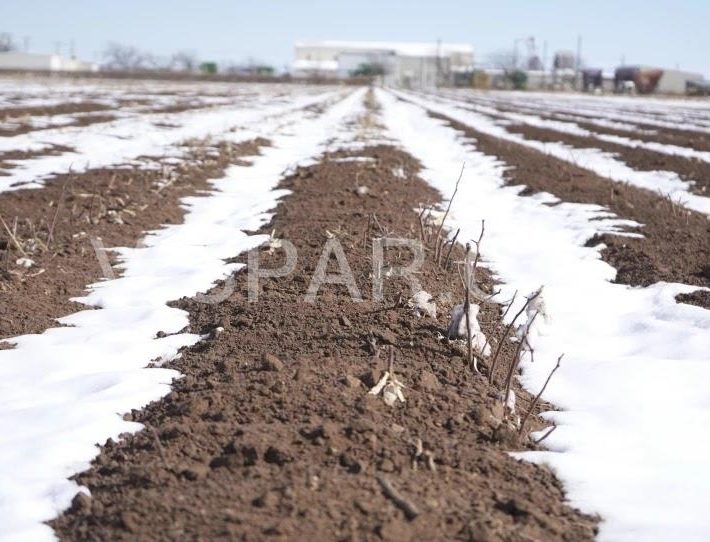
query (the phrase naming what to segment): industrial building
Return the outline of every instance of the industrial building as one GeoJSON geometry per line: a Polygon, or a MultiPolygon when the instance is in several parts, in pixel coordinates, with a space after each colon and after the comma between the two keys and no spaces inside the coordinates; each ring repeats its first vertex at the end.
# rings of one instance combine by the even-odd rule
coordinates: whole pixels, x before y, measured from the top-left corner
{"type": "Polygon", "coordinates": [[[295,61],[292,67],[292,76],[297,77],[343,78],[364,73],[380,76],[384,84],[399,86],[407,88],[422,88],[443,85],[452,85],[462,80],[469,84],[473,68],[473,49],[471,45],[435,42],[431,43],[319,41],[321,42],[296,43],[295,48],[295,61]]]}
{"type": "Polygon", "coordinates": [[[27,71],[75,72],[85,72],[98,71],[98,66],[95,64],[81,61],[74,58],[68,58],[55,54],[40,54],[15,51],[9,51],[7,52],[0,52],[0,70],[27,71]]]}
{"type": "Polygon", "coordinates": [[[702,74],[675,69],[663,69],[645,66],[622,66],[615,70],[614,84],[616,92],[624,92],[627,88],[631,88],[640,94],[685,94],[688,90],[689,85],[701,83],[704,79],[702,74]]]}

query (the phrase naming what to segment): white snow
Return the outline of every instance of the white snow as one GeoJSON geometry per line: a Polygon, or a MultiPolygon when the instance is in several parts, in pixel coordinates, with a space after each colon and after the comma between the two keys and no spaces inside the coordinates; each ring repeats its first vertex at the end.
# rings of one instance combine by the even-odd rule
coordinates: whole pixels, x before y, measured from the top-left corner
{"type": "MultiPolygon", "coordinates": [[[[423,177],[444,194],[451,194],[463,161],[467,165],[452,209],[461,240],[477,238],[482,218],[487,222],[483,254],[504,284],[499,298],[509,300],[514,290],[531,292],[543,285],[548,321],[536,319],[537,336],[531,336],[536,352],[534,364],[525,359],[522,383],[532,392],[537,394],[561,352],[565,357],[543,397],[564,410],[545,414],[559,426],[545,441],[549,451],[520,454],[525,459],[549,463],[562,480],[572,504],[602,517],[600,541],[706,541],[710,532],[710,442],[707,429],[710,425],[710,311],[674,302],[674,295],[696,289],[687,285],[659,283],[646,288],[634,288],[610,282],[616,271],[600,259],[599,248],[583,246],[594,233],[613,231],[625,224],[598,206],[565,203],[546,205],[557,200],[547,193],[521,198],[518,187],[503,186],[504,163],[479,152],[443,123],[428,117],[422,107],[395,100],[391,93],[378,91],[386,126],[391,136],[424,164],[423,177]]],[[[506,135],[479,119],[420,99],[423,104],[476,124],[507,139],[506,135]]],[[[508,314],[514,314],[523,302],[521,298],[508,314]]]]}
{"type": "Polygon", "coordinates": [[[40,156],[24,160],[10,161],[18,165],[0,177],[0,191],[41,187],[46,177],[71,171],[76,173],[87,169],[121,164],[141,156],[161,156],[176,152],[175,145],[192,138],[202,138],[226,133],[235,128],[238,135],[243,125],[247,127],[269,116],[281,114],[334,99],[342,93],[329,88],[320,89],[318,93],[303,90],[297,87],[289,101],[275,99],[272,93],[251,101],[248,105],[232,105],[204,110],[195,110],[172,114],[147,114],[94,125],[46,130],[0,139],[0,152],[12,150],[42,150],[54,145],[70,146],[75,151],[54,155],[40,156]],[[157,130],[155,122],[163,122],[168,128],[157,130]]]}
{"type": "Polygon", "coordinates": [[[577,136],[590,138],[589,144],[593,146],[593,138],[603,141],[633,148],[642,148],[663,154],[680,156],[710,162],[710,152],[696,150],[691,148],[668,144],[663,144],[656,142],[649,142],[632,138],[595,132],[581,127],[574,122],[544,119],[536,115],[520,113],[513,113],[499,110],[493,107],[469,106],[459,101],[459,105],[486,114],[501,116],[506,119],[532,126],[548,129],[577,136]]]}
{"type": "Polygon", "coordinates": [[[609,96],[592,96],[587,94],[524,92],[497,92],[493,94],[467,91],[454,91],[446,94],[462,99],[471,99],[477,102],[495,106],[500,105],[512,106],[518,109],[531,111],[560,112],[616,122],[640,124],[661,128],[669,128],[683,131],[710,133],[710,106],[706,100],[669,99],[665,98],[609,96]]]}
{"type": "MultiPolygon", "coordinates": [[[[470,303],[469,307],[468,316],[469,323],[471,330],[471,337],[472,349],[478,354],[486,357],[490,355],[490,345],[485,335],[481,329],[478,317],[480,309],[479,305],[475,303],[470,303]]],[[[447,330],[447,337],[455,339],[467,339],[468,333],[466,324],[465,305],[462,303],[452,307],[449,324],[447,330]]]]}
{"type": "Polygon", "coordinates": [[[690,192],[690,183],[683,181],[675,172],[661,171],[638,171],[632,168],[611,154],[594,148],[576,148],[560,143],[553,142],[547,143],[528,139],[518,134],[511,133],[487,116],[468,110],[462,105],[454,102],[442,103],[443,98],[433,97],[423,98],[410,93],[399,92],[396,94],[417,104],[423,105],[433,111],[447,116],[483,133],[526,146],[593,172],[602,177],[619,182],[627,182],[635,186],[664,194],[688,208],[705,214],[710,215],[710,198],[696,195],[690,192]]]}
{"type": "MultiPolygon", "coordinates": [[[[175,357],[180,347],[197,342],[201,337],[181,331],[189,324],[186,312],[166,306],[166,302],[208,290],[212,284],[239,269],[241,264],[226,264],[224,260],[267,241],[268,236],[243,233],[261,227],[284,190],[274,190],[283,173],[300,163],[307,163],[326,149],[334,136],[349,137],[346,121],[362,107],[363,91],[355,91],[318,116],[301,111],[262,120],[258,130],[248,131],[249,137],[264,136],[274,143],[253,160],[253,166],[229,166],[224,177],[213,181],[214,191],[203,196],[184,199],[187,210],[184,224],[165,227],[146,236],[144,248],[120,248],[123,277],[94,284],[81,302],[92,307],[59,320],[67,327],[50,329],[39,335],[27,335],[11,339],[17,348],[0,351],[0,502],[0,540],[33,542],[54,539],[51,529],[43,523],[67,507],[79,488],[66,478],[86,468],[98,451],[95,445],[124,432],[140,430],[139,424],[122,420],[121,413],[140,407],[170,391],[170,382],[179,375],[173,370],[145,367],[152,360],[168,360],[175,357]],[[158,331],[169,334],[162,338],[155,338],[158,331]]],[[[210,127],[222,127],[217,120],[210,127]]]]}

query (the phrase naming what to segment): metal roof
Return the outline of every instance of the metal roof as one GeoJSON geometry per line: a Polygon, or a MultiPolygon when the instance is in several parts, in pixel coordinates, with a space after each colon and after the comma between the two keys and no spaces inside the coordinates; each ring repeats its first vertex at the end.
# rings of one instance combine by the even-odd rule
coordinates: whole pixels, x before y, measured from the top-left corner
{"type": "Polygon", "coordinates": [[[470,44],[454,43],[420,42],[379,42],[326,40],[324,41],[300,42],[295,43],[296,48],[307,47],[316,47],[339,49],[348,51],[393,52],[401,56],[432,57],[457,53],[462,54],[473,54],[473,48],[470,44]]]}

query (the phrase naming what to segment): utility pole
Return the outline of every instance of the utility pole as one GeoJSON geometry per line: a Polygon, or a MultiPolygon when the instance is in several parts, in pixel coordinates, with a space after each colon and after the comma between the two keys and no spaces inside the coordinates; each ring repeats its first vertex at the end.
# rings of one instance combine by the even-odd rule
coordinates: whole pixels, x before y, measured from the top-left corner
{"type": "Polygon", "coordinates": [[[435,85],[438,90],[441,80],[441,38],[437,39],[436,60],[436,78],[435,85]]]}
{"type": "Polygon", "coordinates": [[[544,40],[543,43],[542,63],[543,71],[543,88],[546,89],[547,80],[546,82],[547,74],[547,40],[544,40]]]}
{"type": "MultiPolygon", "coordinates": [[[[514,40],[513,59],[513,70],[516,71],[518,70],[519,58],[518,46],[520,42],[525,41],[526,41],[530,38],[517,38],[514,40]]],[[[523,70],[527,67],[523,66],[523,70]]]]}
{"type": "Polygon", "coordinates": [[[579,83],[581,67],[581,62],[582,40],[582,36],[578,35],[577,43],[577,47],[575,73],[575,89],[579,91],[579,83]]]}

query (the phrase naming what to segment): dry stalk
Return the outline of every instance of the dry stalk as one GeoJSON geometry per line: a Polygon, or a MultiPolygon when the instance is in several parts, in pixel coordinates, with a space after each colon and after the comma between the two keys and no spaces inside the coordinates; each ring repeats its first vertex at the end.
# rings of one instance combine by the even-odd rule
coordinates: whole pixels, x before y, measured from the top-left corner
{"type": "Polygon", "coordinates": [[[507,306],[500,320],[502,322],[503,322],[510,309],[516,298],[518,293],[518,290],[516,290],[513,296],[507,306]]]}
{"type": "Polygon", "coordinates": [[[460,232],[460,228],[459,228],[450,243],[448,251],[445,260],[443,268],[448,269],[450,258],[452,251],[457,239],[460,232]]]}
{"type": "MultiPolygon", "coordinates": [[[[518,291],[516,290],[512,298],[508,303],[506,308],[503,314],[500,319],[499,323],[494,326],[494,330],[499,325],[504,322],[504,320],[516,298],[518,291]]],[[[486,301],[488,301],[500,293],[500,290],[496,290],[486,301]]],[[[482,351],[485,351],[486,347],[488,346],[489,342],[488,336],[487,335],[482,351]]]]}
{"type": "Polygon", "coordinates": [[[6,223],[0,214],[0,220],[9,237],[15,246],[22,255],[26,258],[28,258],[28,255],[23,248],[15,236],[6,223]]]}
{"type": "Polygon", "coordinates": [[[380,231],[380,235],[388,236],[388,231],[382,227],[375,213],[373,213],[372,216],[373,223],[378,227],[380,231]]]}
{"type": "Polygon", "coordinates": [[[542,437],[535,441],[534,440],[534,444],[538,445],[539,444],[547,438],[557,427],[557,425],[553,425],[542,437]]]}
{"type": "Polygon", "coordinates": [[[540,391],[534,399],[525,415],[522,420],[520,426],[519,430],[519,434],[523,434],[524,427],[527,420],[533,411],[546,388],[553,375],[557,370],[560,366],[561,361],[565,354],[560,355],[554,368],[552,369],[540,391]]]}
{"type": "Polygon", "coordinates": [[[486,220],[482,219],[481,224],[481,231],[478,240],[474,242],[476,246],[476,254],[472,269],[472,280],[476,281],[475,280],[475,272],[477,268],[477,264],[479,263],[480,255],[480,248],[481,242],[485,232],[485,221],[486,220]]]}
{"type": "Polygon", "coordinates": [[[464,261],[465,269],[464,268],[465,288],[464,313],[466,327],[467,341],[467,361],[470,368],[474,369],[475,367],[473,356],[472,341],[470,314],[470,297],[471,271],[469,266],[470,252],[471,247],[469,242],[466,246],[466,252],[464,261]]]}
{"type": "Polygon", "coordinates": [[[69,173],[69,177],[63,184],[59,200],[57,203],[57,205],[51,225],[48,231],[47,244],[48,248],[52,242],[57,219],[62,205],[63,205],[66,189],[68,184],[72,178],[71,166],[70,165],[69,173]]]}
{"type": "Polygon", "coordinates": [[[422,208],[422,209],[418,216],[420,229],[420,239],[423,244],[427,243],[426,242],[426,238],[424,222],[423,217],[426,210],[426,208],[422,208]]]}
{"type": "Polygon", "coordinates": [[[43,250],[47,251],[48,247],[40,238],[37,231],[37,228],[35,228],[34,224],[31,220],[27,219],[27,223],[30,229],[32,234],[32,238],[43,250]]]}
{"type": "Polygon", "coordinates": [[[495,372],[496,364],[503,346],[510,332],[517,320],[527,308],[530,303],[540,294],[540,289],[527,299],[527,300],[523,306],[515,316],[511,322],[506,328],[497,348],[491,363],[489,378],[489,384],[492,384],[495,372]]]}
{"type": "MultiPolygon", "coordinates": [[[[423,218],[423,223],[426,225],[430,223],[432,214],[431,213],[434,204],[430,204],[425,210],[425,214],[423,218]]],[[[424,233],[424,240],[423,240],[425,247],[429,244],[431,232],[431,226],[425,226],[424,233]]]]}
{"type": "Polygon", "coordinates": [[[368,220],[367,225],[364,231],[363,240],[363,247],[366,248],[367,246],[367,241],[370,233],[371,225],[371,217],[372,216],[368,215],[368,220]]]}
{"type": "MultiPolygon", "coordinates": [[[[386,371],[377,383],[368,391],[368,395],[379,396],[381,393],[385,404],[391,407],[395,405],[398,401],[403,403],[407,402],[402,392],[403,385],[390,371],[386,371]]],[[[390,370],[393,366],[392,358],[390,361],[390,370]]]]}
{"type": "MultiPolygon", "coordinates": [[[[459,176],[456,182],[454,191],[450,199],[445,213],[441,223],[439,226],[435,240],[435,246],[438,244],[441,233],[451,208],[454,199],[459,187],[460,181],[461,181],[465,166],[465,162],[463,162],[461,170],[459,176]]],[[[435,255],[436,258],[438,258],[438,251],[435,255]]]]}
{"type": "Polygon", "coordinates": [[[436,240],[434,250],[434,260],[437,265],[440,265],[441,254],[446,243],[446,237],[441,237],[436,240]]]}
{"type": "Polygon", "coordinates": [[[506,378],[506,382],[504,396],[504,401],[507,401],[510,391],[513,376],[517,367],[518,367],[520,360],[520,356],[523,345],[527,342],[527,335],[532,326],[532,324],[539,313],[536,311],[530,321],[525,331],[518,344],[506,378]]]}

